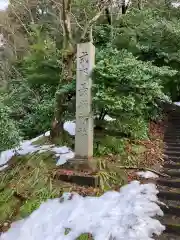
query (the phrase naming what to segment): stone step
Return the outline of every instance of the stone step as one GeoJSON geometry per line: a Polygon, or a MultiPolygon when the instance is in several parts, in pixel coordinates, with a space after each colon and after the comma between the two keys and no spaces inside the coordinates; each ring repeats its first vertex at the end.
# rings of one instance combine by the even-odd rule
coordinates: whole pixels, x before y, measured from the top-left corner
{"type": "Polygon", "coordinates": [[[171,128],[173,127],[170,128],[164,132],[164,135],[173,134],[175,133],[176,134],[180,133],[180,128],[171,128]]]}
{"type": "Polygon", "coordinates": [[[166,144],[171,143],[175,143],[176,144],[180,143],[180,138],[171,137],[171,139],[169,136],[168,138],[164,138],[163,140],[166,144]]]}
{"type": "Polygon", "coordinates": [[[179,139],[180,138],[179,134],[175,133],[171,133],[173,134],[166,134],[164,135],[164,139],[170,138],[179,139]]]}
{"type": "MultiPolygon", "coordinates": [[[[178,123],[180,122],[180,118],[178,117],[172,117],[174,118],[170,118],[169,121],[169,122],[174,123],[176,123],[177,126],[177,124],[180,125],[178,123]]],[[[173,125],[174,125],[174,124],[173,123],[173,125]]]]}
{"type": "Polygon", "coordinates": [[[168,122],[172,123],[171,122],[171,120],[175,119],[179,119],[180,117],[179,115],[173,114],[175,113],[177,112],[174,112],[174,113],[169,113],[168,116],[168,122]]]}
{"type": "Polygon", "coordinates": [[[163,171],[164,173],[172,177],[179,177],[180,179],[180,169],[168,169],[164,168],[163,171]]]}
{"type": "Polygon", "coordinates": [[[165,130],[164,135],[169,134],[176,133],[180,133],[180,127],[174,126],[175,127],[171,126],[167,126],[169,127],[165,130]]]}
{"type": "Polygon", "coordinates": [[[164,136],[164,139],[162,140],[166,141],[169,140],[167,141],[172,140],[174,140],[176,143],[179,139],[180,141],[180,137],[178,136],[179,137],[175,136],[164,136]]]}
{"type": "Polygon", "coordinates": [[[171,130],[170,132],[166,132],[164,133],[164,137],[171,136],[169,137],[174,136],[172,137],[177,136],[178,138],[179,134],[179,130],[171,130]]]}
{"type": "Polygon", "coordinates": [[[167,160],[170,161],[168,160],[175,162],[180,163],[180,157],[174,156],[170,156],[164,155],[164,157],[163,157],[165,161],[167,160]]]}
{"type": "Polygon", "coordinates": [[[174,142],[174,143],[178,143],[177,142],[178,139],[174,138],[174,136],[168,137],[164,136],[163,141],[172,140],[172,144],[174,142]],[[173,140],[174,140],[174,141],[173,141],[173,140]]]}
{"type": "Polygon", "coordinates": [[[172,151],[174,150],[167,149],[169,150],[165,150],[164,153],[165,155],[172,156],[180,156],[180,151],[178,150],[172,151]]]}
{"type": "Polygon", "coordinates": [[[165,203],[167,205],[159,205],[163,211],[165,215],[160,219],[162,224],[165,225],[166,229],[164,233],[160,237],[155,237],[156,240],[180,240],[180,111],[180,107],[174,106],[170,104],[168,109],[175,109],[172,111],[168,112],[168,122],[164,136],[164,154],[163,158],[164,158],[163,172],[171,177],[167,178],[160,178],[156,181],[159,192],[158,194],[159,200],[165,203]]]}
{"type": "Polygon", "coordinates": [[[174,132],[176,133],[172,133],[166,134],[164,135],[164,139],[169,138],[180,138],[180,133],[174,132]]]}
{"type": "Polygon", "coordinates": [[[165,130],[164,135],[171,134],[176,134],[180,133],[180,128],[174,127],[167,127],[169,128],[165,130]]]}
{"type": "Polygon", "coordinates": [[[152,238],[155,240],[179,240],[179,236],[177,235],[165,233],[163,233],[159,236],[156,236],[152,238]]]}
{"type": "Polygon", "coordinates": [[[166,127],[166,130],[164,131],[170,131],[172,129],[180,129],[180,127],[179,123],[177,124],[178,123],[175,124],[170,121],[165,127],[166,127]]]}
{"type": "Polygon", "coordinates": [[[164,142],[164,146],[170,146],[168,147],[173,146],[179,147],[180,145],[180,141],[178,140],[163,140],[164,142]]]}
{"type": "Polygon", "coordinates": [[[180,198],[180,189],[176,188],[168,187],[166,186],[158,185],[158,191],[159,189],[158,197],[161,199],[170,200],[174,200],[178,201],[180,198]]]}
{"type": "Polygon", "coordinates": [[[180,163],[172,162],[174,161],[168,161],[170,162],[165,162],[163,166],[164,168],[173,169],[180,169],[180,163]]]}
{"type": "Polygon", "coordinates": [[[180,143],[178,144],[173,142],[171,143],[166,144],[165,142],[164,147],[166,149],[172,148],[170,147],[180,149],[180,143]]]}
{"type": "Polygon", "coordinates": [[[170,203],[166,203],[166,205],[160,205],[161,210],[165,213],[163,214],[173,215],[179,217],[180,217],[180,206],[178,201],[175,205],[175,203],[171,204],[170,203]]]}
{"type": "Polygon", "coordinates": [[[178,116],[170,116],[172,117],[168,118],[169,122],[171,122],[171,123],[175,121],[179,122],[180,121],[180,117],[178,116]]]}
{"type": "Polygon", "coordinates": [[[180,179],[179,178],[177,179],[170,179],[160,178],[157,180],[157,184],[159,185],[175,188],[180,188],[180,179]]]}
{"type": "Polygon", "coordinates": [[[172,150],[170,149],[174,150],[178,150],[179,152],[180,148],[180,142],[179,144],[177,143],[164,143],[164,151],[168,150],[172,150]]]}
{"type": "Polygon", "coordinates": [[[162,216],[162,220],[160,220],[162,224],[166,227],[165,232],[166,233],[170,233],[178,235],[180,235],[180,217],[174,216],[175,215],[170,215],[166,214],[166,216],[165,214],[163,218],[162,216]]]}
{"type": "Polygon", "coordinates": [[[175,144],[171,144],[173,145],[165,145],[164,147],[166,152],[166,150],[174,151],[179,150],[180,152],[180,145],[178,146],[175,144]]]}
{"type": "Polygon", "coordinates": [[[169,137],[171,136],[167,137],[164,137],[164,141],[167,142],[172,142],[176,143],[180,142],[180,137],[175,137],[173,136],[169,137]]]}
{"type": "Polygon", "coordinates": [[[175,124],[177,125],[172,124],[174,125],[171,125],[170,127],[170,125],[165,129],[164,134],[169,133],[178,132],[176,131],[180,132],[180,125],[175,124]]]}

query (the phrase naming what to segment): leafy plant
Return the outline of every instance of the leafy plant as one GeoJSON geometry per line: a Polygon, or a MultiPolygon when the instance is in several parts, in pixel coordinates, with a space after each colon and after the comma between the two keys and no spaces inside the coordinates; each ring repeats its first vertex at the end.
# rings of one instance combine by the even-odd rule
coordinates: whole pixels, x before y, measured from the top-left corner
{"type": "Polygon", "coordinates": [[[120,129],[129,137],[134,138],[143,138],[147,136],[147,121],[152,118],[155,111],[153,110],[158,109],[157,100],[167,101],[168,97],[163,93],[162,80],[164,76],[172,76],[177,73],[166,67],[156,67],[150,62],[144,62],[139,60],[126,50],[119,50],[110,46],[99,50],[97,54],[97,64],[93,73],[94,85],[94,107],[95,111],[100,112],[102,108],[108,114],[117,118],[112,124],[119,125],[120,129]]]}
{"type": "Polygon", "coordinates": [[[0,152],[9,148],[10,148],[14,147],[18,145],[20,140],[20,132],[15,121],[10,118],[10,112],[11,114],[10,108],[5,105],[4,105],[2,97],[0,97],[0,130],[1,134],[0,141],[0,152]]]}
{"type": "Polygon", "coordinates": [[[104,191],[106,191],[112,188],[112,186],[117,186],[124,185],[126,183],[127,179],[126,178],[126,174],[122,171],[124,170],[117,169],[119,170],[114,171],[114,169],[109,168],[107,161],[103,159],[98,159],[98,170],[97,175],[99,178],[100,184],[100,188],[104,191]]]}

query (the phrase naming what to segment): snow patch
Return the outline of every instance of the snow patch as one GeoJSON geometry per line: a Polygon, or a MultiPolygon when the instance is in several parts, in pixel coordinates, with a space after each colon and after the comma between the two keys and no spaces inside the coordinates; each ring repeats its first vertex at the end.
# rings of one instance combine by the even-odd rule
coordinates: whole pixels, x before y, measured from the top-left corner
{"type": "Polygon", "coordinates": [[[124,0],[126,1],[120,0],[113,0],[113,2],[112,2],[114,7],[121,7],[123,3],[124,4],[125,2],[125,6],[130,6],[132,4],[131,0],[124,0]]]}
{"type": "Polygon", "coordinates": [[[158,178],[159,176],[158,175],[154,173],[149,171],[144,171],[146,172],[142,171],[141,172],[137,172],[137,175],[144,178],[148,179],[149,178],[158,178]]]}
{"type": "MultiPolygon", "coordinates": [[[[63,125],[63,129],[68,132],[71,136],[75,136],[76,132],[76,124],[75,120],[73,121],[66,121],[63,125]]],[[[109,116],[110,115],[105,115],[104,120],[107,121],[112,122],[110,121],[115,121],[116,119],[109,116]]],[[[48,132],[45,133],[45,136],[49,136],[50,134],[49,130],[48,132]]],[[[97,114],[96,118],[100,117],[98,115],[97,114]]]]}
{"type": "MultiPolygon", "coordinates": [[[[57,161],[56,166],[64,164],[66,161],[72,158],[74,158],[74,152],[71,151],[71,149],[65,146],[59,147],[55,147],[55,145],[33,145],[32,143],[36,142],[38,140],[45,135],[41,135],[31,140],[28,140],[21,142],[19,147],[1,152],[0,157],[0,171],[4,170],[5,168],[3,165],[1,168],[1,165],[8,163],[8,162],[13,156],[18,155],[22,156],[27,154],[31,154],[37,152],[37,153],[41,153],[49,151],[54,152],[56,159],[57,157],[57,161]]],[[[6,168],[8,166],[7,164],[6,168]]]]}
{"type": "Polygon", "coordinates": [[[7,0],[1,0],[0,3],[0,10],[4,10],[2,11],[6,10],[9,4],[9,1],[7,0]]]}
{"type": "Polygon", "coordinates": [[[176,8],[180,7],[180,2],[172,2],[171,5],[175,8],[176,8]]]}
{"type": "Polygon", "coordinates": [[[107,121],[115,121],[116,119],[109,116],[110,115],[105,115],[104,120],[107,121]]]}
{"type": "MultiPolygon", "coordinates": [[[[106,114],[104,118],[105,121],[115,121],[116,119],[117,118],[112,118],[112,117],[106,114]]],[[[93,117],[96,118],[97,118],[97,119],[101,116],[97,115],[93,117]]]]}
{"type": "Polygon", "coordinates": [[[47,137],[51,136],[50,135],[50,131],[47,131],[44,135],[47,137]]]}
{"type": "Polygon", "coordinates": [[[68,132],[70,135],[75,136],[76,124],[74,121],[66,121],[63,126],[64,130],[68,132]]]}
{"type": "Polygon", "coordinates": [[[65,154],[60,155],[60,156],[56,165],[61,165],[65,163],[66,162],[68,161],[66,160],[73,159],[75,156],[74,152],[70,152],[65,154]]]}
{"type": "Polygon", "coordinates": [[[0,171],[1,171],[7,168],[9,166],[6,164],[4,165],[1,167],[0,166],[0,171]]]}
{"type": "Polygon", "coordinates": [[[11,150],[8,150],[1,152],[0,157],[0,165],[3,165],[7,163],[15,154],[14,150],[13,149],[9,149],[11,150]]]}
{"type": "Polygon", "coordinates": [[[180,106],[180,102],[174,102],[175,105],[180,106]]]}
{"type": "Polygon", "coordinates": [[[154,184],[141,184],[137,181],[134,181],[129,184],[121,188],[119,192],[113,191],[106,192],[106,193],[99,197],[83,197],[73,193],[71,200],[68,200],[70,195],[69,193],[64,194],[61,201],[58,199],[49,200],[43,204],[27,218],[12,224],[8,232],[4,233],[0,236],[0,240],[36,240],[74,240],[83,233],[91,233],[95,240],[107,240],[111,239],[122,240],[152,240],[153,233],[159,235],[164,231],[165,227],[157,220],[152,217],[158,215],[162,216],[163,213],[157,203],[158,202],[157,195],[158,192],[154,184]],[[65,237],[64,233],[67,228],[72,229],[65,237]]]}

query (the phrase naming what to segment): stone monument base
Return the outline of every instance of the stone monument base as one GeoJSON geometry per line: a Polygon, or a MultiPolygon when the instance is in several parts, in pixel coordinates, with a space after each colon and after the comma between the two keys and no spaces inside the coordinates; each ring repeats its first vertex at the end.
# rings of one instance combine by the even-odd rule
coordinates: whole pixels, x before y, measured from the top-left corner
{"type": "Polygon", "coordinates": [[[96,163],[94,159],[88,160],[89,159],[84,159],[77,157],[74,158],[76,159],[72,159],[67,162],[60,167],[56,172],[56,178],[60,180],[68,182],[77,184],[82,186],[97,187],[99,186],[99,178],[96,173],[97,173],[97,167],[96,163]]]}

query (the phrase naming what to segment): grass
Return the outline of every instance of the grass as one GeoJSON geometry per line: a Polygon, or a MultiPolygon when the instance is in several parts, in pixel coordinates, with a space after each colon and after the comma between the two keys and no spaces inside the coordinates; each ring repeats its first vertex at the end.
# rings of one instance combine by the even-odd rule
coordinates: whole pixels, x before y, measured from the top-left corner
{"type": "MultiPolygon", "coordinates": [[[[93,240],[94,239],[91,234],[87,233],[83,233],[85,234],[81,234],[77,239],[78,240],[93,240]]],[[[72,230],[70,229],[65,229],[65,235],[69,235],[67,234],[72,230]]]]}
{"type": "MultiPolygon", "coordinates": [[[[34,154],[21,157],[14,157],[9,163],[10,167],[4,171],[0,172],[0,231],[4,231],[2,227],[4,223],[8,222],[10,223],[17,220],[24,218],[28,216],[35,210],[39,207],[42,202],[48,200],[46,199],[55,198],[61,196],[62,192],[66,191],[71,191],[71,185],[57,180],[53,178],[53,174],[55,163],[55,159],[52,158],[52,153],[46,153],[40,154],[34,154]]],[[[93,240],[92,236],[88,233],[84,233],[79,236],[76,240],[93,240]]],[[[66,230],[65,235],[71,230],[66,230]]]]}
{"type": "MultiPolygon", "coordinates": [[[[63,192],[68,192],[72,190],[73,186],[68,183],[62,182],[54,178],[54,174],[56,170],[55,165],[56,161],[53,157],[53,155],[50,151],[45,153],[39,154],[35,153],[31,155],[21,156],[16,156],[11,159],[9,163],[9,167],[0,173],[0,225],[2,225],[6,222],[12,222],[24,218],[28,216],[35,210],[40,206],[40,204],[48,199],[53,198],[60,197],[63,192]]],[[[112,187],[108,182],[112,184],[120,182],[111,171],[108,175],[106,167],[102,165],[100,165],[98,174],[101,176],[102,190],[100,194],[100,191],[91,195],[100,195],[103,191],[107,190],[112,187]]],[[[78,239],[92,239],[88,234],[84,234],[78,239]]],[[[91,189],[92,192],[95,189],[91,189]]]]}
{"type": "MultiPolygon", "coordinates": [[[[35,153],[30,155],[13,157],[9,163],[9,168],[1,172],[0,173],[0,201],[1,205],[0,210],[0,225],[7,221],[12,221],[26,217],[39,207],[42,202],[50,198],[60,197],[61,192],[68,191],[73,187],[70,184],[58,181],[54,179],[53,175],[55,171],[55,165],[56,161],[52,152],[40,153],[42,154],[35,153]]],[[[114,164],[112,163],[110,169],[107,164],[108,160],[103,157],[98,159],[98,168],[99,170],[97,174],[100,179],[100,183],[102,191],[110,190],[112,186],[123,185],[127,182],[127,177],[124,171],[113,167],[113,165],[125,165],[134,161],[134,159],[129,159],[125,153],[123,156],[122,145],[122,140],[116,147],[120,146],[122,154],[119,159],[117,158],[114,164]]],[[[47,137],[43,137],[32,144],[52,144],[47,137]]],[[[134,146],[133,151],[137,155],[145,150],[141,147],[134,146]]],[[[61,140],[56,140],[56,145],[62,145],[61,140]]]]}
{"type": "MultiPolygon", "coordinates": [[[[55,198],[61,196],[63,192],[68,192],[74,190],[84,194],[84,188],[80,188],[64,182],[59,181],[54,178],[56,160],[53,156],[53,152],[39,153],[23,156],[16,156],[11,159],[9,163],[9,167],[0,173],[0,233],[1,231],[1,227],[5,222],[10,222],[24,218],[28,216],[39,207],[42,202],[50,198],[55,198]]],[[[95,149],[95,155],[101,157],[96,157],[98,164],[98,170],[97,175],[99,176],[101,185],[101,190],[93,192],[96,189],[91,189],[86,191],[85,195],[94,195],[99,196],[105,191],[124,184],[127,183],[127,171],[118,168],[117,166],[140,166],[144,165],[148,166],[154,162],[161,153],[157,153],[162,147],[160,141],[155,141],[151,144],[147,142],[146,144],[138,143],[132,144],[126,139],[117,139],[110,137],[103,137],[100,141],[99,149],[95,149]],[[152,148],[156,150],[152,154],[152,148]]],[[[63,142],[59,139],[55,139],[53,143],[58,146],[62,146],[64,145],[72,147],[75,139],[67,137],[63,142]]],[[[32,144],[53,144],[47,137],[42,137],[32,144]]],[[[92,235],[85,233],[78,237],[78,240],[93,240],[92,235]]]]}
{"type": "Polygon", "coordinates": [[[27,216],[33,211],[38,208],[41,203],[47,199],[52,198],[59,197],[63,191],[69,191],[71,186],[65,183],[59,182],[53,178],[53,168],[54,170],[56,160],[52,158],[52,153],[48,153],[28,155],[21,157],[14,157],[12,160],[13,163],[10,162],[10,166],[7,170],[0,172],[0,225],[7,221],[12,221],[23,218],[27,216]]]}

